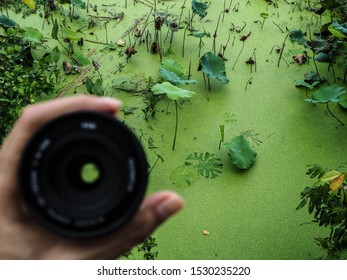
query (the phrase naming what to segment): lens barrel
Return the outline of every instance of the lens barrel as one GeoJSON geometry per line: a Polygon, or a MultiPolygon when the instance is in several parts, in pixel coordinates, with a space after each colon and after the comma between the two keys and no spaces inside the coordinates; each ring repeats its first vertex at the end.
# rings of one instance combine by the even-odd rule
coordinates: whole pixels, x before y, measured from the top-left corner
{"type": "Polygon", "coordinates": [[[62,115],[43,126],[30,140],[24,152],[19,169],[19,175],[20,189],[32,215],[42,226],[54,233],[68,238],[93,238],[109,233],[120,227],[130,219],[139,207],[147,187],[148,175],[146,156],[139,141],[129,128],[109,114],[91,111],[78,111],[78,112],[62,115]]]}

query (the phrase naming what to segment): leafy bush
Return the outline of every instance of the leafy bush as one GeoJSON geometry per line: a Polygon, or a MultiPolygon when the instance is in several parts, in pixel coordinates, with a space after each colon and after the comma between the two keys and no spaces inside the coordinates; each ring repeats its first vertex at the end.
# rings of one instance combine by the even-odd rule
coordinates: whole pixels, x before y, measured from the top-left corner
{"type": "Polygon", "coordinates": [[[45,53],[38,58],[33,52],[37,49],[38,43],[32,42],[24,38],[26,32],[18,27],[12,28],[6,28],[0,35],[0,117],[0,144],[8,133],[23,107],[27,105],[35,102],[43,95],[51,93],[54,88],[54,78],[52,74],[53,69],[56,65],[54,61],[53,54],[45,53]]]}
{"type": "Polygon", "coordinates": [[[296,210],[303,208],[307,203],[309,213],[314,215],[314,217],[312,222],[322,226],[330,228],[330,237],[316,237],[315,240],[320,247],[327,251],[327,259],[347,259],[347,179],[347,163],[334,170],[316,165],[311,166],[307,173],[312,178],[317,178],[317,180],[312,187],[306,187],[304,191],[301,194],[301,201],[296,210]]]}

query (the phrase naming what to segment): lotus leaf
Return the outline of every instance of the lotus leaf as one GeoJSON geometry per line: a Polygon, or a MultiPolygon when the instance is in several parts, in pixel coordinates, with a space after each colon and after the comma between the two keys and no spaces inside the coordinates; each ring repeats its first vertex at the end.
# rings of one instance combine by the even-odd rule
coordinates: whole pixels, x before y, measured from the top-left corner
{"type": "Polygon", "coordinates": [[[156,94],[163,94],[165,93],[168,97],[169,99],[173,100],[177,100],[183,98],[188,98],[192,97],[195,93],[195,92],[183,89],[175,86],[168,82],[162,82],[164,83],[154,85],[152,88],[153,93],[156,94]]]}
{"type": "Polygon", "coordinates": [[[229,79],[226,77],[225,62],[224,60],[212,52],[207,52],[200,58],[199,65],[199,70],[201,70],[205,73],[208,78],[215,78],[219,80],[224,84],[225,84],[229,83],[229,79]]]}
{"type": "Polygon", "coordinates": [[[43,34],[38,30],[35,28],[31,27],[27,27],[25,31],[25,35],[24,38],[31,42],[38,43],[42,42],[43,38],[43,34]]]}
{"type": "Polygon", "coordinates": [[[86,4],[81,0],[71,0],[71,4],[74,6],[80,7],[80,8],[84,9],[86,4]]]}
{"type": "Polygon", "coordinates": [[[0,18],[0,26],[6,28],[10,28],[16,26],[16,22],[3,15],[1,15],[0,18]]]}
{"type": "Polygon", "coordinates": [[[197,0],[192,0],[192,9],[193,13],[197,14],[201,17],[199,18],[203,18],[207,15],[207,11],[208,5],[206,3],[200,2],[195,1],[197,0]]]}
{"type": "Polygon", "coordinates": [[[73,31],[70,29],[64,29],[63,32],[64,37],[70,40],[77,41],[79,39],[77,33],[73,31]]]}
{"type": "Polygon", "coordinates": [[[198,82],[195,80],[188,80],[182,79],[176,74],[175,73],[168,70],[164,68],[160,68],[159,73],[161,78],[166,81],[170,82],[174,84],[195,84],[198,82]]]}
{"type": "Polygon", "coordinates": [[[179,63],[172,59],[165,59],[161,64],[162,67],[160,68],[163,68],[171,72],[175,73],[179,77],[183,75],[183,69],[181,65],[179,63]]]}
{"type": "Polygon", "coordinates": [[[175,185],[178,187],[183,188],[188,187],[199,179],[199,175],[198,174],[194,168],[190,166],[180,166],[173,170],[170,175],[170,179],[173,183],[175,185]]]}
{"type": "Polygon", "coordinates": [[[82,66],[86,66],[90,64],[91,63],[88,57],[85,56],[81,53],[75,53],[73,56],[74,60],[78,62],[78,64],[82,66]]]}
{"type": "Polygon", "coordinates": [[[187,166],[191,166],[196,169],[197,169],[199,174],[207,178],[215,178],[219,176],[222,172],[222,170],[223,164],[221,159],[217,156],[213,154],[207,153],[209,152],[203,153],[199,153],[195,152],[195,153],[189,155],[186,159],[185,165],[187,166]]]}
{"type": "Polygon", "coordinates": [[[318,81],[316,81],[311,84],[303,80],[295,80],[295,86],[298,87],[305,87],[309,89],[312,89],[321,83],[318,81]]]}
{"type": "Polygon", "coordinates": [[[328,29],[334,37],[341,39],[343,39],[347,38],[347,28],[335,21],[328,27],[328,29]]]}
{"type": "Polygon", "coordinates": [[[300,45],[303,45],[306,41],[305,37],[304,39],[305,34],[301,31],[303,30],[295,30],[290,33],[290,38],[292,42],[296,42],[300,45]]]}
{"type": "Polygon", "coordinates": [[[237,168],[245,170],[249,169],[255,162],[257,154],[251,147],[249,142],[243,135],[239,135],[239,136],[233,138],[230,142],[226,143],[225,142],[225,147],[229,149],[229,155],[233,163],[237,168]]]}
{"type": "Polygon", "coordinates": [[[337,85],[333,85],[327,87],[321,88],[313,93],[311,99],[305,99],[306,102],[315,103],[325,103],[332,102],[336,103],[340,102],[340,96],[344,94],[346,91],[344,87],[340,87],[337,85]]]}

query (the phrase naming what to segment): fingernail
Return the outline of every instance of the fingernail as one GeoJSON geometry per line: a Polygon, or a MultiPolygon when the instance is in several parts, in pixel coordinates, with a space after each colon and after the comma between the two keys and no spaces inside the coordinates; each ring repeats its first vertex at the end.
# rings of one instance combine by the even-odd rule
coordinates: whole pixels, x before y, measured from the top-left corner
{"type": "Polygon", "coordinates": [[[162,220],[164,220],[168,218],[183,208],[185,203],[184,202],[183,198],[175,194],[169,197],[158,205],[157,204],[156,211],[157,213],[162,220]]]}
{"type": "Polygon", "coordinates": [[[114,98],[108,97],[100,97],[99,100],[99,102],[109,104],[107,105],[120,106],[122,105],[122,101],[119,100],[114,98]]]}

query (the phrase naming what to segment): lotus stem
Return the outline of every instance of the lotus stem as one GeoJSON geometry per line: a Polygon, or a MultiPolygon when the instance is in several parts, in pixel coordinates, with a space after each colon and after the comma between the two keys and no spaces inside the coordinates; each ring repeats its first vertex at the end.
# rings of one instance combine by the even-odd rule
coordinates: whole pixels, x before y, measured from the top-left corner
{"type": "Polygon", "coordinates": [[[172,148],[173,152],[175,150],[176,140],[177,135],[178,121],[178,105],[177,100],[175,100],[175,104],[176,118],[176,122],[174,136],[173,144],[172,148]]]}
{"type": "Polygon", "coordinates": [[[286,43],[285,43],[290,34],[290,33],[289,31],[285,38],[282,44],[282,48],[281,48],[278,62],[277,67],[281,66],[280,65],[280,62],[282,58],[284,50],[286,43]]]}
{"type": "Polygon", "coordinates": [[[234,70],[240,56],[243,50],[245,43],[245,41],[242,41],[242,47],[239,53],[233,66],[232,70],[234,70]]]}
{"type": "Polygon", "coordinates": [[[344,126],[344,123],[333,114],[329,107],[329,102],[325,103],[327,104],[327,109],[330,114],[343,126],[344,126]]]}
{"type": "Polygon", "coordinates": [[[206,93],[207,101],[209,101],[208,88],[206,80],[205,74],[203,71],[203,76],[204,80],[205,88],[206,93]]]}

